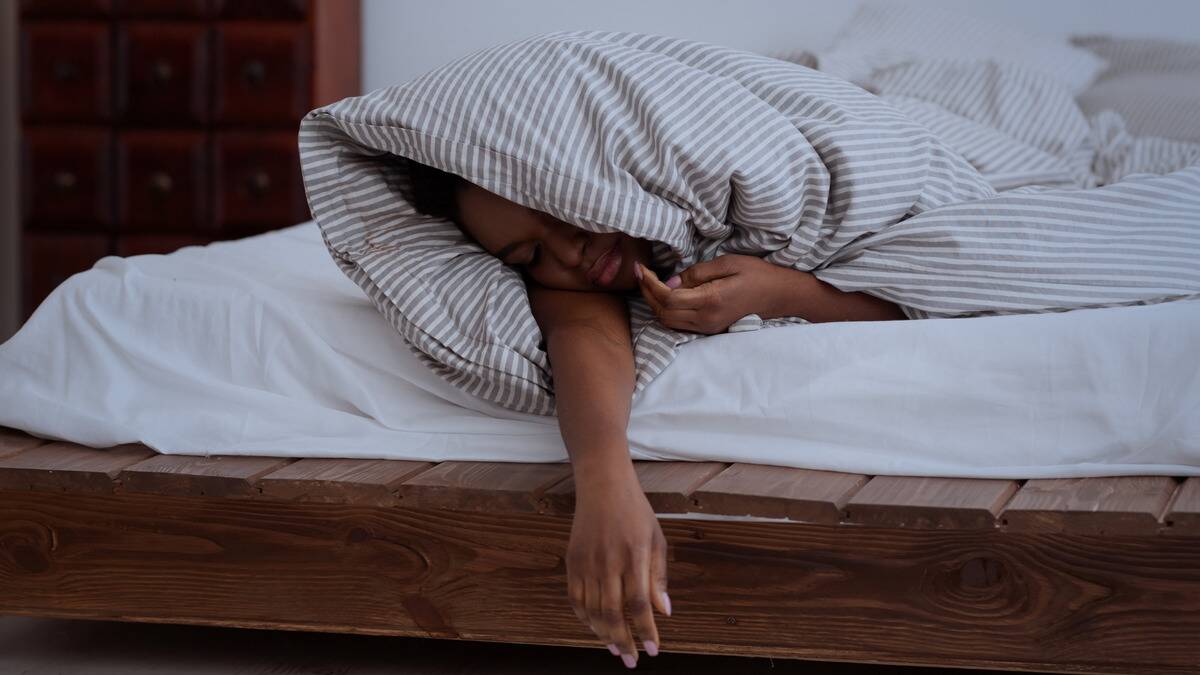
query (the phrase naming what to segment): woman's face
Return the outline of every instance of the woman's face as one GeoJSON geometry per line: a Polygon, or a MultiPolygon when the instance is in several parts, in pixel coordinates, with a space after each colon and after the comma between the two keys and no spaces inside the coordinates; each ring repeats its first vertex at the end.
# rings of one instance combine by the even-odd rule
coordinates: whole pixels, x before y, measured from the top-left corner
{"type": "Polygon", "coordinates": [[[582,229],[541,212],[509,201],[476,185],[469,183],[458,192],[459,221],[462,227],[491,254],[522,271],[543,286],[563,290],[602,291],[624,291],[638,288],[633,266],[634,260],[648,266],[651,259],[651,242],[622,233],[595,233],[582,229]]]}

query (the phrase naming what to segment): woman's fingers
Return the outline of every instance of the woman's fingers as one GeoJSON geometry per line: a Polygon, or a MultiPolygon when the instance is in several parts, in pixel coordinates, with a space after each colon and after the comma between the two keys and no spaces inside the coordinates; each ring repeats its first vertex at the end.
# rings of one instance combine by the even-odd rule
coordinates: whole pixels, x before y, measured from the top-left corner
{"type": "MultiPolygon", "coordinates": [[[[568,597],[570,604],[578,619],[594,633],[596,633],[596,629],[593,625],[592,619],[588,616],[586,593],[586,583],[580,575],[568,573],[568,597]]],[[[602,636],[597,634],[598,638],[602,636]]]]}
{"type": "Polygon", "coordinates": [[[608,627],[603,618],[603,604],[604,598],[600,582],[596,577],[590,577],[584,581],[586,597],[585,604],[587,615],[587,622],[600,641],[606,644],[612,644],[613,640],[608,627]]]}
{"type": "Polygon", "coordinates": [[[722,255],[708,261],[696,263],[680,273],[682,285],[686,287],[694,287],[724,277],[733,275],[738,273],[737,264],[739,255],[722,255]]]}
{"type": "Polygon", "coordinates": [[[624,581],[624,600],[647,655],[656,656],[658,652],[659,638],[653,615],[653,605],[651,601],[651,556],[647,555],[642,558],[634,560],[633,566],[628,572],[624,581]]]}
{"type": "Polygon", "coordinates": [[[671,608],[670,601],[667,591],[667,547],[665,539],[662,535],[661,529],[656,537],[650,558],[650,591],[651,599],[657,609],[667,616],[671,616],[671,608]]]}
{"type": "Polygon", "coordinates": [[[622,660],[627,667],[633,667],[637,660],[637,649],[625,618],[624,611],[623,585],[621,576],[613,574],[607,577],[604,582],[602,590],[603,598],[602,602],[604,622],[611,638],[611,642],[615,644],[621,654],[622,660]]]}
{"type": "Polygon", "coordinates": [[[706,287],[696,288],[670,288],[657,278],[655,274],[643,266],[642,273],[639,283],[643,295],[651,305],[659,309],[696,309],[712,304],[715,289],[706,287]]]}

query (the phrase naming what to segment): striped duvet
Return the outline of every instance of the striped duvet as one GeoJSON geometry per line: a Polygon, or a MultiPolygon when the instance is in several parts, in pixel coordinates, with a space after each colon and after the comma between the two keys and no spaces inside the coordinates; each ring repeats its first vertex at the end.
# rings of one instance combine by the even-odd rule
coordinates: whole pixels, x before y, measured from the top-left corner
{"type": "MultiPolygon", "coordinates": [[[[553,413],[550,368],[519,275],[470,243],[451,224],[418,215],[401,197],[404,179],[387,156],[401,155],[457,174],[501,196],[593,231],[619,230],[654,241],[656,267],[667,274],[726,253],[757,254],[776,264],[807,270],[842,290],[863,291],[898,303],[911,318],[969,316],[1158,302],[1200,295],[1200,145],[1158,138],[1132,138],[1111,111],[1085,118],[1068,89],[1040,72],[990,61],[917,61],[882,69],[856,84],[803,66],[711,44],[631,33],[569,32],[538,36],[478,52],[409,82],[314,110],[301,122],[300,149],[306,192],[326,244],[340,268],[360,285],[427,365],[468,392],[521,412],[553,413]]],[[[638,391],[670,364],[676,346],[698,336],[662,327],[640,299],[630,297],[638,391]]],[[[736,329],[756,328],[762,323],[749,316],[736,329]]]]}

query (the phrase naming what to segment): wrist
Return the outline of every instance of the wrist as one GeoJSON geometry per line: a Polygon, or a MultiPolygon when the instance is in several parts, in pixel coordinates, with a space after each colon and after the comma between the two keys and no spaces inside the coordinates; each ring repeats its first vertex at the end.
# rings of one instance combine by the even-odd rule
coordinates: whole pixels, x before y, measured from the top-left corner
{"type": "Polygon", "coordinates": [[[609,495],[634,487],[640,490],[640,486],[630,458],[626,455],[618,461],[608,458],[573,462],[573,475],[577,497],[582,498],[609,495]]]}
{"type": "Polygon", "coordinates": [[[804,299],[810,296],[811,287],[815,279],[810,273],[771,264],[772,269],[769,286],[764,294],[764,311],[757,312],[763,320],[784,317],[799,316],[803,318],[806,311],[804,299]]]}

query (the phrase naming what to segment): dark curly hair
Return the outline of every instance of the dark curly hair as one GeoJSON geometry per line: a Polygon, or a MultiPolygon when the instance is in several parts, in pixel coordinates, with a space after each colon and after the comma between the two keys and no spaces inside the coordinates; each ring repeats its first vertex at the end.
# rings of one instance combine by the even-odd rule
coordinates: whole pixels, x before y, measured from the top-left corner
{"type": "Polygon", "coordinates": [[[407,189],[401,189],[402,196],[421,214],[437,218],[447,219],[457,223],[459,219],[457,193],[467,182],[458,175],[446,172],[405,157],[395,156],[393,160],[408,177],[407,189]]]}

